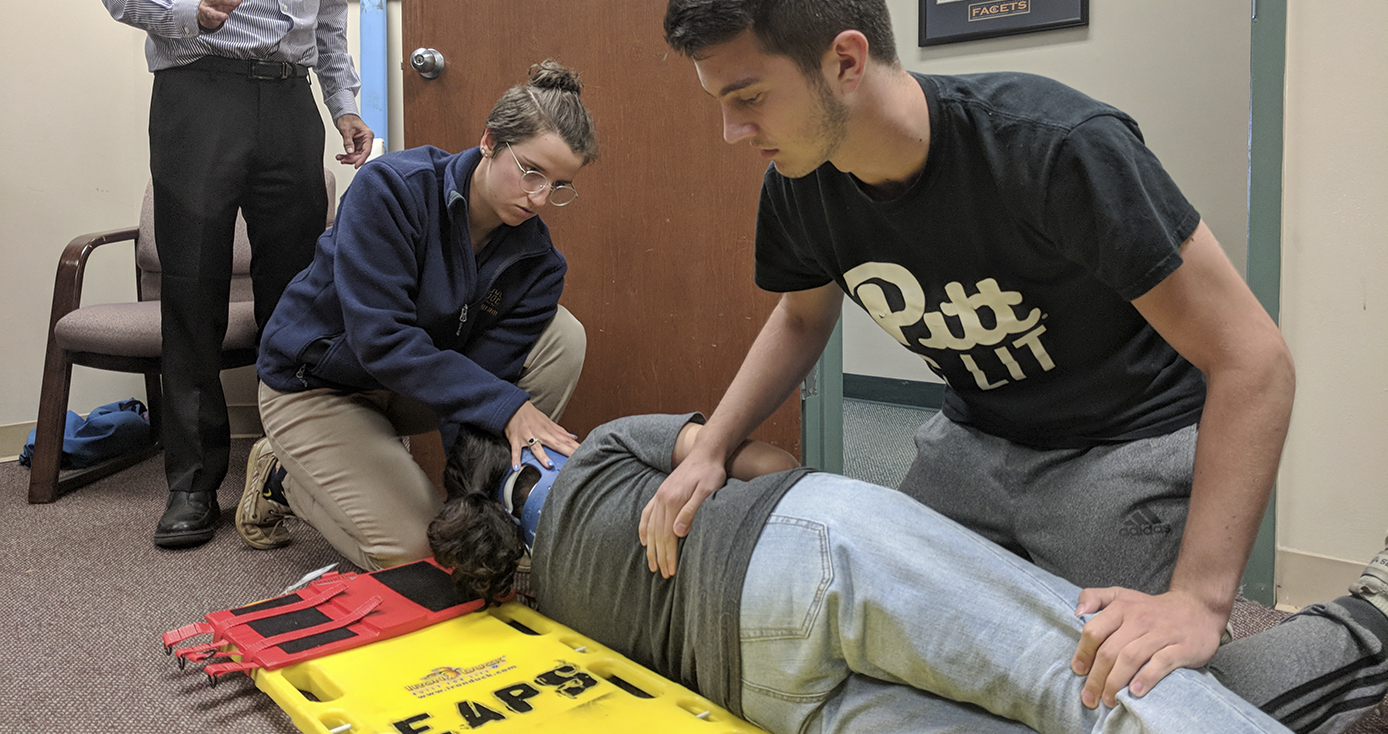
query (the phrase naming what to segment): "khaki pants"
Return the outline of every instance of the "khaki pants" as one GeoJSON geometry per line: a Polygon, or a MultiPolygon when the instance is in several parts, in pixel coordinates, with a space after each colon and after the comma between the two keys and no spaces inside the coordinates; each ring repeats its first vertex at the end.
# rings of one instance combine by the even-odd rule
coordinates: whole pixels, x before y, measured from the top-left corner
{"type": "MultiPolygon", "coordinates": [[[[258,393],[261,418],[274,454],[286,471],[285,496],[295,515],[317,529],[337,550],[362,569],[375,570],[431,556],[426,534],[428,524],[442,507],[442,498],[399,437],[425,433],[438,428],[438,417],[423,404],[387,390],[347,392],[325,388],[284,394],[262,384],[258,393]]],[[[562,306],[527,357],[517,385],[530,394],[533,405],[557,421],[578,382],[586,348],[584,326],[562,306]]]]}

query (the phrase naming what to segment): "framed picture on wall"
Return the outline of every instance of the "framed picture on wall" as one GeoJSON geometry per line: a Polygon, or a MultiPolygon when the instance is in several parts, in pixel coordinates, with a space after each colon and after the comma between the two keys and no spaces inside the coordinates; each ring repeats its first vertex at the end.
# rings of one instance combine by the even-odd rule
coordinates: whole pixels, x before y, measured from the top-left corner
{"type": "Polygon", "coordinates": [[[930,46],[1066,27],[1088,25],[1088,0],[919,0],[919,46],[930,46]]]}

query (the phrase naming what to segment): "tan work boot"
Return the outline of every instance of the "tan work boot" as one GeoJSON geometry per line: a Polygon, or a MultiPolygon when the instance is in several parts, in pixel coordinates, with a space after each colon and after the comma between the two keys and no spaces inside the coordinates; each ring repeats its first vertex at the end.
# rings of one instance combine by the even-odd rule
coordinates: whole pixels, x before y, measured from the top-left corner
{"type": "Polygon", "coordinates": [[[281,547],[288,544],[292,539],[283,521],[294,514],[289,507],[267,497],[266,485],[279,465],[266,437],[262,437],[252,447],[247,464],[245,488],[236,510],[235,521],[236,529],[248,546],[263,550],[281,547]]]}

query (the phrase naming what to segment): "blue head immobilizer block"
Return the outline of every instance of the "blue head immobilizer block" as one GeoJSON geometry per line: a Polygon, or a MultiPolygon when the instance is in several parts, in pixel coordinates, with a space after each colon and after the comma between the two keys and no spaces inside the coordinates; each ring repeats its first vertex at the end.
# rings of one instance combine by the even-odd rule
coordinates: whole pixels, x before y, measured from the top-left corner
{"type": "Polygon", "coordinates": [[[546,497],[568,457],[550,449],[547,453],[554,465],[554,469],[546,468],[534,455],[528,447],[521,450],[521,469],[507,474],[497,488],[495,499],[503,504],[520,525],[523,531],[527,548],[532,547],[535,532],[546,497]],[[518,517],[515,512],[512,500],[512,491],[520,476],[530,470],[538,471],[539,479],[530,491],[518,517]]]}

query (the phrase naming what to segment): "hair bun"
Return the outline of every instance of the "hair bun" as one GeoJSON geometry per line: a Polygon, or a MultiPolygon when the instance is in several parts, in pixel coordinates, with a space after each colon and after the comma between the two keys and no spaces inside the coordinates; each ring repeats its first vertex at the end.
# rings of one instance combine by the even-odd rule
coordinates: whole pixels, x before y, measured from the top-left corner
{"type": "Polygon", "coordinates": [[[576,94],[581,94],[582,84],[579,75],[551,58],[540,63],[532,65],[529,70],[530,85],[541,89],[555,89],[576,94]]]}

